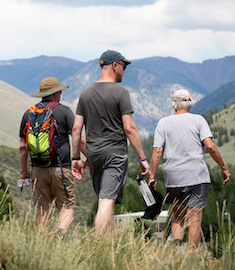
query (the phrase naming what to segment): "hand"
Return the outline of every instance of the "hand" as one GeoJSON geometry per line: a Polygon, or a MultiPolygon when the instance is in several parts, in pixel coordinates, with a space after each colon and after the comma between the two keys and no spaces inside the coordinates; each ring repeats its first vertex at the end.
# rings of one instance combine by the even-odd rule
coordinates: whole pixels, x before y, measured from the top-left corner
{"type": "Polygon", "coordinates": [[[22,174],[21,172],[21,179],[23,179],[30,178],[30,174],[27,170],[27,172],[22,174]]]}
{"type": "Polygon", "coordinates": [[[147,160],[140,162],[140,166],[142,170],[142,173],[141,174],[145,177],[149,177],[150,175],[150,167],[147,161],[147,160]]]}
{"type": "Polygon", "coordinates": [[[83,164],[81,160],[73,160],[72,163],[71,170],[72,174],[77,180],[81,180],[82,179],[83,171],[83,164]]]}
{"type": "Polygon", "coordinates": [[[226,168],[227,169],[222,169],[221,172],[222,177],[224,181],[223,184],[224,185],[226,185],[230,180],[231,175],[228,169],[226,168]]]}
{"type": "Polygon", "coordinates": [[[157,187],[157,183],[154,178],[149,178],[148,185],[149,187],[151,183],[154,182],[153,187],[155,191],[157,187]]]}
{"type": "Polygon", "coordinates": [[[87,158],[84,164],[84,169],[87,167],[89,167],[88,159],[87,158]]]}

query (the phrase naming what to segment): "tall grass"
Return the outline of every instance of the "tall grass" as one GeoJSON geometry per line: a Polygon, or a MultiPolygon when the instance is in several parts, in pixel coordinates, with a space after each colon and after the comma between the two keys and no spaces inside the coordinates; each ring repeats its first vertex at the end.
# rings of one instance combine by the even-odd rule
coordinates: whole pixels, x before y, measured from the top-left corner
{"type": "MultiPolygon", "coordinates": [[[[235,246],[234,244],[235,236],[231,221],[226,224],[221,217],[223,213],[217,214],[220,221],[220,230],[213,236],[208,247],[213,251],[211,252],[205,249],[201,249],[191,250],[187,244],[177,248],[167,241],[146,239],[146,231],[142,230],[136,230],[136,224],[132,219],[128,219],[116,224],[114,231],[98,239],[94,240],[94,229],[83,226],[77,226],[71,230],[61,239],[56,233],[57,225],[56,217],[52,219],[50,230],[46,231],[40,230],[36,224],[36,210],[29,205],[27,211],[22,210],[18,219],[12,214],[0,222],[0,269],[41,270],[61,270],[71,270],[76,269],[87,270],[91,269],[100,270],[120,270],[124,269],[139,270],[167,269],[171,270],[184,269],[196,270],[201,269],[234,269],[235,255],[235,246]],[[212,257],[214,252],[217,258],[212,257]]],[[[221,210],[225,212],[225,207],[221,210]]]]}

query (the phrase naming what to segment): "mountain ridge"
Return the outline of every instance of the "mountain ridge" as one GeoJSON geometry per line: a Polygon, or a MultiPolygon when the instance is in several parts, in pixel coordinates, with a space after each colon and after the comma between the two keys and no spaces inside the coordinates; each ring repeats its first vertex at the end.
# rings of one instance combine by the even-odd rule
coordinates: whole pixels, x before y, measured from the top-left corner
{"type": "MultiPolygon", "coordinates": [[[[129,91],[133,106],[135,112],[133,116],[140,133],[141,137],[148,137],[149,134],[153,134],[156,125],[159,119],[173,113],[171,105],[171,97],[175,90],[182,88],[188,89],[196,103],[195,107],[198,113],[203,113],[209,107],[206,101],[201,107],[197,106],[202,99],[208,97],[214,93],[214,97],[216,106],[221,106],[221,102],[231,104],[235,92],[228,90],[226,91],[222,89],[223,100],[217,90],[225,84],[233,82],[235,77],[235,56],[228,56],[220,59],[206,60],[201,63],[188,63],[172,57],[165,57],[156,56],[152,57],[133,60],[131,65],[128,66],[123,77],[122,85],[129,91]]],[[[62,101],[67,102],[72,106],[76,107],[81,92],[90,84],[99,79],[100,75],[100,69],[98,59],[88,61],[86,63],[75,60],[57,56],[51,57],[43,55],[28,59],[15,59],[7,61],[0,61],[0,80],[4,81],[28,95],[39,90],[39,85],[41,80],[46,77],[52,76],[58,78],[62,85],[69,85],[69,89],[63,92],[62,101]]],[[[10,87],[8,92],[13,91],[10,87]]]]}
{"type": "MultiPolygon", "coordinates": [[[[144,70],[151,73],[158,74],[161,79],[166,82],[173,80],[174,83],[182,84],[178,82],[176,77],[181,77],[183,87],[186,80],[188,80],[188,87],[198,91],[198,90],[189,86],[194,84],[201,88],[199,92],[205,95],[211,93],[227,82],[232,82],[235,77],[235,56],[227,56],[223,58],[206,60],[201,63],[190,63],[182,61],[176,58],[170,57],[153,56],[153,57],[132,60],[132,64],[128,66],[126,73],[130,70],[144,70]]],[[[76,78],[79,73],[85,73],[83,72],[93,73],[94,77],[95,78],[99,77],[100,70],[99,68],[98,59],[91,60],[87,62],[83,62],[63,57],[57,56],[47,57],[49,56],[42,55],[33,58],[25,59],[16,59],[5,61],[0,61],[0,79],[12,85],[26,93],[30,94],[37,90],[42,77],[53,76],[49,74],[56,74],[62,82],[68,80],[72,77],[76,78]],[[28,68],[29,74],[24,72],[28,68]],[[29,87],[31,83],[34,87],[29,87]]],[[[133,78],[125,78],[125,85],[133,84],[133,78]]],[[[83,89],[79,89],[80,93],[83,89]]],[[[83,84],[82,87],[87,86],[83,84]]]]}

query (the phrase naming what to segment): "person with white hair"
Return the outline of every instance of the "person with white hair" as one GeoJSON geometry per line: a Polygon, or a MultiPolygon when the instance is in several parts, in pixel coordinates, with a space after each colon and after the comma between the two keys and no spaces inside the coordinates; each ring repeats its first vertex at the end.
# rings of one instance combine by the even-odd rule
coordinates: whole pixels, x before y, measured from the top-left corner
{"type": "MultiPolygon", "coordinates": [[[[207,205],[210,177],[205,158],[204,147],[220,167],[224,185],[228,183],[230,179],[230,173],[220,154],[218,149],[213,142],[212,137],[213,137],[208,124],[204,118],[200,115],[189,113],[190,108],[192,105],[192,100],[190,94],[187,90],[181,89],[173,93],[172,101],[172,105],[175,110],[175,114],[160,119],[155,130],[152,156],[151,163],[151,173],[149,179],[149,184],[155,180],[155,175],[159,165],[162,155],[163,157],[163,164],[164,180],[167,191],[166,203],[171,203],[173,216],[171,227],[173,238],[176,243],[181,243],[184,237],[184,231],[187,224],[188,227],[188,239],[192,247],[197,247],[200,242],[200,238],[202,218],[202,210],[207,205]]],[[[155,189],[157,185],[155,182],[155,189]]]]}

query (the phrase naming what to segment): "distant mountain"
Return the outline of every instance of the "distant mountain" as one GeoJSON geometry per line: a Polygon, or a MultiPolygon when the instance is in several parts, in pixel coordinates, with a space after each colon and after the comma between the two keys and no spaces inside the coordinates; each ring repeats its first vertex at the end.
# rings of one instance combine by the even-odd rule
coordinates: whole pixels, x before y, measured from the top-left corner
{"type": "Polygon", "coordinates": [[[196,105],[191,108],[191,112],[202,114],[208,114],[212,109],[213,111],[216,107],[219,110],[223,109],[223,107],[225,104],[229,105],[234,102],[235,102],[235,80],[234,82],[228,83],[224,85],[222,85],[219,89],[212,93],[206,96],[195,104],[196,105]]]}
{"type": "Polygon", "coordinates": [[[44,77],[54,76],[59,78],[61,83],[72,75],[76,69],[80,69],[85,63],[61,57],[54,57],[40,56],[35,58],[27,59],[17,59],[10,61],[0,61],[0,80],[4,81],[19,89],[25,93],[29,95],[38,90],[40,82],[44,77]]]}
{"type": "MultiPolygon", "coordinates": [[[[19,146],[19,129],[21,120],[24,113],[27,109],[36,103],[40,101],[40,99],[32,98],[26,94],[14,87],[0,80],[0,106],[1,110],[0,117],[0,145],[16,148],[19,146]]],[[[61,102],[68,106],[75,112],[75,107],[70,104],[66,102],[61,102]]]]}
{"type": "MultiPolygon", "coordinates": [[[[136,60],[127,68],[124,80],[124,85],[138,88],[139,83],[138,76],[141,72],[146,74],[145,86],[147,87],[146,83],[151,82],[147,79],[153,74],[157,75],[157,80],[159,84],[179,84],[195,91],[199,92],[204,95],[211,93],[225,83],[234,81],[235,73],[235,56],[229,56],[221,59],[211,60],[207,60],[201,63],[187,63],[171,57],[154,57],[136,60]]],[[[40,56],[29,59],[17,59],[6,61],[0,61],[0,79],[10,84],[24,92],[30,94],[37,90],[42,79],[47,76],[57,76],[63,83],[70,82],[71,93],[75,91],[78,94],[89,84],[99,77],[100,71],[98,63],[98,59],[93,60],[86,63],[62,57],[55,57],[40,56]]],[[[72,95],[67,96],[68,101],[73,101],[72,95]]]]}
{"type": "Polygon", "coordinates": [[[31,106],[34,102],[34,99],[30,97],[21,91],[10,85],[0,80],[0,104],[1,108],[0,119],[0,145],[17,148],[19,144],[19,128],[21,119],[25,110],[31,106]]]}
{"type": "MultiPolygon", "coordinates": [[[[173,112],[171,105],[170,99],[174,91],[183,87],[189,90],[195,102],[212,93],[223,85],[234,81],[235,75],[235,56],[231,56],[220,59],[203,61],[203,63],[198,63],[194,64],[181,61],[175,58],[167,57],[155,57],[133,60],[131,65],[126,69],[121,85],[127,88],[130,93],[134,109],[134,119],[142,137],[152,134],[159,119],[173,112]]],[[[76,106],[79,97],[84,88],[96,80],[100,77],[100,68],[97,59],[85,63],[61,57],[54,57],[41,56],[29,59],[18,59],[7,61],[0,61],[0,80],[5,81],[20,90],[29,95],[38,90],[40,82],[43,78],[50,76],[55,76],[65,85],[69,85],[69,89],[63,92],[62,99],[76,106]]]]}

